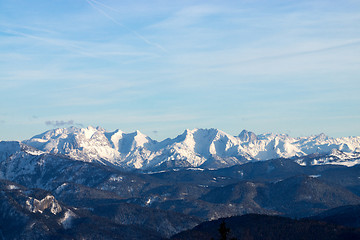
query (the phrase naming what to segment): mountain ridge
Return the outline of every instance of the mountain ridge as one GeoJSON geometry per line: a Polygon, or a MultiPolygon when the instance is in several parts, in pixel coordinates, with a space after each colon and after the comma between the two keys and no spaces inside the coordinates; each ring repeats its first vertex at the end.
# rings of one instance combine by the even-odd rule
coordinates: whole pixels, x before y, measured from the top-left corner
{"type": "Polygon", "coordinates": [[[168,138],[162,141],[156,141],[138,131],[127,133],[120,130],[108,131],[100,127],[90,127],[84,128],[73,127],[53,129],[20,142],[39,154],[43,152],[65,155],[74,159],[89,162],[95,161],[107,165],[113,165],[129,169],[140,169],[144,170],[174,167],[190,167],[221,168],[245,163],[251,161],[259,161],[280,158],[296,158],[299,165],[312,164],[337,164],[352,166],[360,163],[360,137],[354,137],[332,138],[322,134],[305,137],[294,138],[284,134],[262,134],[258,135],[245,129],[237,136],[233,136],[218,129],[187,129],[181,134],[174,138],[168,138]],[[309,163],[303,159],[310,155],[326,156],[309,163]]]}

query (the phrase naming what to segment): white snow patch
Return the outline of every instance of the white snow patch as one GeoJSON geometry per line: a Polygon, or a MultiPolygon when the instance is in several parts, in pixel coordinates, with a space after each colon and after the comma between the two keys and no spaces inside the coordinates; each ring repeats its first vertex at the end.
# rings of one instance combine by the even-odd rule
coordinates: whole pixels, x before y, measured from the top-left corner
{"type": "Polygon", "coordinates": [[[122,182],[123,181],[123,177],[121,176],[114,176],[114,175],[110,177],[109,180],[111,181],[118,182],[122,182]]]}
{"type": "Polygon", "coordinates": [[[155,174],[169,172],[165,170],[160,170],[162,171],[152,171],[145,173],[148,174],[155,174]]]}
{"type": "Polygon", "coordinates": [[[63,184],[56,188],[55,193],[56,191],[56,195],[57,194],[61,193],[68,184],[69,183],[63,183],[63,184]]]}
{"type": "Polygon", "coordinates": [[[200,168],[187,168],[187,170],[196,171],[204,171],[204,169],[200,168]]]}
{"type": "Polygon", "coordinates": [[[153,197],[149,197],[145,204],[147,206],[151,205],[151,204],[157,200],[157,197],[155,196],[151,196],[153,197]]]}
{"type": "Polygon", "coordinates": [[[298,159],[294,161],[296,163],[301,166],[306,166],[306,161],[305,163],[304,159],[298,159]]]}
{"type": "Polygon", "coordinates": [[[72,220],[78,216],[69,209],[65,212],[65,213],[63,218],[60,219],[60,223],[61,223],[64,229],[70,229],[72,226],[72,220]]]}
{"type": "Polygon", "coordinates": [[[29,154],[34,156],[38,156],[44,154],[45,152],[43,151],[31,148],[32,149],[26,149],[25,152],[29,154]]]}
{"type": "Polygon", "coordinates": [[[244,172],[240,170],[241,171],[237,171],[237,173],[241,176],[245,175],[244,174],[244,172]]]}
{"type": "Polygon", "coordinates": [[[14,185],[8,185],[7,188],[9,190],[15,190],[19,189],[19,187],[14,185]]]}

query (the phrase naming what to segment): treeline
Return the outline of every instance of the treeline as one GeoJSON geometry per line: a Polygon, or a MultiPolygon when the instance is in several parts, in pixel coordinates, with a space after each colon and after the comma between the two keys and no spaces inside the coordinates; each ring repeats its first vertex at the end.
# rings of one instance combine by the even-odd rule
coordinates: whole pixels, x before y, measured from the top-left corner
{"type": "Polygon", "coordinates": [[[322,240],[347,240],[360,239],[360,228],[351,228],[308,219],[298,220],[277,216],[272,216],[251,214],[240,216],[220,219],[213,221],[203,223],[191,230],[180,233],[172,237],[172,239],[181,240],[189,239],[210,240],[210,239],[217,240],[286,240],[290,239],[295,240],[307,240],[311,239],[322,240]]]}

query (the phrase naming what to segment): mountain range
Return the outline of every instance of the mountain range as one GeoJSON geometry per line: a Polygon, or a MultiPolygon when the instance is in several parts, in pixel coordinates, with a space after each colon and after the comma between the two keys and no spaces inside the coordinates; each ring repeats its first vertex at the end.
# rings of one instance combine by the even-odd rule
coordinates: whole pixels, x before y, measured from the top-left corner
{"type": "Polygon", "coordinates": [[[259,161],[280,158],[295,158],[298,163],[303,165],[308,164],[337,164],[351,166],[360,163],[360,137],[331,138],[323,134],[306,137],[293,138],[285,134],[265,134],[257,135],[244,129],[238,136],[233,136],[217,129],[188,129],[173,139],[169,138],[159,142],[154,140],[138,131],[131,133],[126,133],[119,130],[109,132],[99,127],[95,128],[90,126],[86,128],[78,128],[74,127],[54,129],[35,136],[28,140],[22,141],[21,143],[34,148],[34,155],[43,152],[65,155],[74,159],[89,162],[99,162],[106,165],[115,165],[127,170],[136,169],[146,170],[155,169],[163,169],[180,167],[212,168],[216,169],[245,163],[252,161],[259,161]],[[303,159],[307,156],[318,156],[309,163],[303,159]]]}
{"type": "MultiPolygon", "coordinates": [[[[165,239],[192,228],[206,221],[252,213],[284,216],[292,218],[313,217],[333,224],[358,227],[358,218],[352,226],[352,212],[358,211],[360,201],[360,166],[359,137],[331,138],[322,134],[308,137],[294,138],[281,134],[268,134],[258,135],[244,130],[237,136],[232,136],[216,129],[202,129],[186,130],[177,137],[158,142],[139,132],[127,133],[120,131],[108,132],[101,128],[79,128],[71,127],[51,130],[24,141],[0,141],[0,206],[3,213],[0,217],[0,236],[4,239],[72,239],[76,238],[97,239],[165,239]]],[[[275,219],[275,224],[290,223],[296,228],[308,227],[307,223],[275,219]]],[[[334,229],[333,225],[325,225],[323,230],[327,232],[334,229]]],[[[254,217],[252,221],[260,223],[265,219],[254,217]]]]}

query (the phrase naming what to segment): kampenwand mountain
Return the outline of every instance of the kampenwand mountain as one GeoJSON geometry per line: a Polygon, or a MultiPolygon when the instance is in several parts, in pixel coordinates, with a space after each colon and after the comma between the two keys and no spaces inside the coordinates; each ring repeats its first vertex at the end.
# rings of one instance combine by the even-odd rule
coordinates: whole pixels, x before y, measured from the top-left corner
{"type": "Polygon", "coordinates": [[[86,128],[78,128],[74,127],[54,129],[38,135],[21,143],[36,149],[38,153],[43,152],[65,155],[74,159],[89,162],[98,162],[108,165],[115,165],[127,169],[140,169],[144,170],[183,167],[208,168],[222,168],[254,161],[266,160],[280,158],[294,158],[300,164],[304,165],[337,164],[351,166],[360,163],[360,137],[331,138],[323,134],[306,137],[294,138],[284,134],[265,134],[257,135],[244,129],[238,136],[233,136],[217,129],[200,129],[186,130],[175,138],[169,138],[159,142],[154,140],[138,131],[131,133],[126,133],[119,130],[109,132],[99,127],[95,128],[90,126],[86,128]],[[313,156],[312,161],[308,161],[307,156],[313,156]]]}

